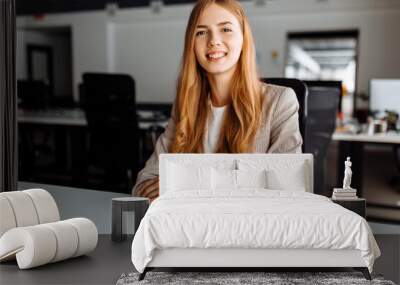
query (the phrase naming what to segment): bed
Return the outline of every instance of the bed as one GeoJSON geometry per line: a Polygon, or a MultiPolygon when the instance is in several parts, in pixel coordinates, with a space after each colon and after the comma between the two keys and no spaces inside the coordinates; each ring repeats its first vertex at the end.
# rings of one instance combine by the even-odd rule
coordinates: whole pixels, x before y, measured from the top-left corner
{"type": "Polygon", "coordinates": [[[143,279],[147,271],[158,268],[235,268],[241,271],[252,268],[291,267],[350,267],[362,271],[366,279],[370,279],[374,261],[380,255],[380,251],[365,219],[333,202],[328,198],[320,195],[313,194],[313,158],[311,154],[161,154],[160,159],[160,196],[151,204],[136,233],[132,245],[132,262],[140,274],[139,279],[143,279]]]}

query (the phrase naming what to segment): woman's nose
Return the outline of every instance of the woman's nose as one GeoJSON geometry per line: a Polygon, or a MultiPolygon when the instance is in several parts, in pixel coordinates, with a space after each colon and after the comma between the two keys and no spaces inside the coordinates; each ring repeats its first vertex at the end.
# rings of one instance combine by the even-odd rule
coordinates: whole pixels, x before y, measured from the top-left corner
{"type": "Polygon", "coordinates": [[[217,46],[221,45],[221,41],[219,40],[211,39],[209,42],[209,47],[217,46]]]}
{"type": "Polygon", "coordinates": [[[217,46],[221,45],[221,40],[219,35],[217,35],[219,34],[214,32],[209,34],[212,36],[210,36],[208,44],[210,46],[208,47],[217,46]]]}

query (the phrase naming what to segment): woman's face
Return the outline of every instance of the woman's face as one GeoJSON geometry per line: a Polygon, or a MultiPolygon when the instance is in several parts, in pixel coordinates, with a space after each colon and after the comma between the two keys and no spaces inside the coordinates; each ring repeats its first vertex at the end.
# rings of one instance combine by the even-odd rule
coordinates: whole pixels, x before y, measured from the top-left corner
{"type": "Polygon", "coordinates": [[[197,60],[202,67],[210,74],[219,74],[234,71],[242,50],[243,41],[243,37],[240,25],[236,17],[230,12],[222,7],[215,4],[212,4],[206,8],[201,15],[197,26],[195,30],[195,42],[194,47],[197,60]]]}

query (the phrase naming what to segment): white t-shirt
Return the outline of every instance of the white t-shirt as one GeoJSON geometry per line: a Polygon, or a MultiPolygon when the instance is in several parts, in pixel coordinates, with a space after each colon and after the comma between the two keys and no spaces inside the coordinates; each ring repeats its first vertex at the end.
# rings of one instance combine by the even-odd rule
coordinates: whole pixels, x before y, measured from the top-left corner
{"type": "Polygon", "coordinates": [[[225,109],[226,109],[226,106],[218,107],[214,107],[210,102],[211,108],[211,113],[208,119],[207,125],[208,127],[207,132],[204,138],[204,153],[214,153],[216,149],[218,141],[219,141],[220,133],[223,121],[225,109]]]}

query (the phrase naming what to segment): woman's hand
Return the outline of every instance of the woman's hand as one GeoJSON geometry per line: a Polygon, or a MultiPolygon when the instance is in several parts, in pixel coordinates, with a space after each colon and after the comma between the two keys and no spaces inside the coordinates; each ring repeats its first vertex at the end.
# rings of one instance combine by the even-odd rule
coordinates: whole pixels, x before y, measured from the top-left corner
{"type": "Polygon", "coordinates": [[[159,178],[157,177],[152,179],[151,179],[144,181],[146,182],[141,183],[137,192],[137,195],[143,197],[149,198],[151,202],[159,196],[159,178]]]}

